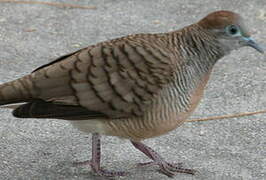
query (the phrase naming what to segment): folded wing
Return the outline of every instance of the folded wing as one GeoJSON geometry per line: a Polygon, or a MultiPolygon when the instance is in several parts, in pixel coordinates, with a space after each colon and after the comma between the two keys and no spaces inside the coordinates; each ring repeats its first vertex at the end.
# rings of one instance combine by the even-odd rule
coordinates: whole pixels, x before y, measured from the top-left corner
{"type": "MultiPolygon", "coordinates": [[[[43,66],[34,71],[31,75],[36,98],[43,100],[35,106],[29,105],[31,108],[22,108],[16,112],[28,111],[31,109],[33,115],[35,111],[39,112],[31,117],[44,117],[49,114],[49,118],[59,118],[54,109],[60,108],[67,112],[65,116],[73,116],[77,114],[75,107],[79,107],[82,115],[87,109],[87,117],[95,118],[101,114],[102,117],[107,116],[111,118],[117,118],[135,116],[141,116],[151,102],[163,87],[171,81],[175,65],[166,48],[159,48],[155,42],[145,40],[145,38],[129,37],[98,44],[76,52],[67,56],[60,58],[53,62],[43,66]],[[39,108],[44,105],[41,114],[39,108]]],[[[17,113],[18,118],[20,116],[26,117],[21,113],[17,113]]]]}

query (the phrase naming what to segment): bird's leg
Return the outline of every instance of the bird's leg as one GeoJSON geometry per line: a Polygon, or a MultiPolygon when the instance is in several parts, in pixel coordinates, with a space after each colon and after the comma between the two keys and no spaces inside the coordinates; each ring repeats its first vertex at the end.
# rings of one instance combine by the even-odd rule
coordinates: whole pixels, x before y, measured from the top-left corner
{"type": "Polygon", "coordinates": [[[99,134],[97,133],[93,133],[92,136],[92,159],[89,161],[82,162],[77,164],[80,165],[85,165],[89,164],[90,165],[92,170],[96,175],[108,177],[123,176],[124,176],[128,173],[124,172],[114,172],[105,170],[100,167],[101,153],[101,143],[100,138],[101,138],[99,134]]]}
{"type": "Polygon", "coordinates": [[[154,161],[150,162],[144,163],[139,164],[142,166],[151,165],[158,165],[160,168],[160,172],[170,177],[172,177],[176,174],[174,173],[180,173],[195,174],[195,170],[182,168],[181,164],[179,163],[177,164],[173,163],[169,163],[164,160],[160,155],[151,148],[140,142],[137,142],[131,141],[135,148],[136,148],[142,152],[146,155],[151,159],[154,161]]]}

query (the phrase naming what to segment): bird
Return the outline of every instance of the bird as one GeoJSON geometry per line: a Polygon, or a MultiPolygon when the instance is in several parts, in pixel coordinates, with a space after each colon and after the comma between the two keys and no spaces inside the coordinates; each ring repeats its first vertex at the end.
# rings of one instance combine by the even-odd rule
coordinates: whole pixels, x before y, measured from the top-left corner
{"type": "Polygon", "coordinates": [[[263,54],[263,48],[252,39],[244,20],[239,14],[231,11],[221,10],[209,14],[195,23],[174,31],[162,33],[135,34],[101,42],[87,47],[61,57],[36,69],[32,72],[18,79],[0,85],[0,107],[13,106],[12,114],[18,118],[56,119],[69,121],[73,126],[81,131],[92,134],[92,159],[81,163],[89,165],[95,175],[107,177],[125,176],[128,172],[118,171],[109,171],[101,167],[101,135],[114,136],[129,140],[134,147],[146,155],[151,161],[138,164],[142,167],[150,165],[157,165],[160,172],[170,177],[174,176],[179,173],[195,174],[195,170],[185,168],[179,164],[167,162],[163,157],[150,147],[144,144],[143,140],[163,135],[175,129],[183,124],[193,112],[202,98],[204,90],[214,66],[219,59],[242,47],[249,46],[263,54]]]}

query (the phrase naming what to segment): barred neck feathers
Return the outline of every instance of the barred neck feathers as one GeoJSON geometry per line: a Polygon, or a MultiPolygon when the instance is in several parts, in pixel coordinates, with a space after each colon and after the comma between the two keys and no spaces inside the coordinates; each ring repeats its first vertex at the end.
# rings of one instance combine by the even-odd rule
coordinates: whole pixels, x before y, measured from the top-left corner
{"type": "Polygon", "coordinates": [[[177,70],[175,76],[175,80],[172,85],[175,91],[168,92],[170,96],[167,103],[172,99],[176,99],[176,101],[172,104],[178,112],[190,111],[189,110],[192,102],[191,101],[192,96],[197,88],[200,84],[204,83],[205,75],[209,73],[213,67],[217,60],[224,56],[224,54],[214,36],[211,35],[199,26],[196,23],[181,30],[169,33],[169,42],[170,46],[174,47],[174,52],[177,58],[177,70]]]}
{"type": "Polygon", "coordinates": [[[181,58],[184,63],[199,63],[202,65],[206,66],[205,68],[209,68],[207,66],[211,66],[215,64],[217,60],[224,56],[226,54],[220,46],[220,45],[215,36],[201,27],[196,24],[194,24],[177,31],[169,33],[173,44],[176,48],[176,52],[181,58]]]}

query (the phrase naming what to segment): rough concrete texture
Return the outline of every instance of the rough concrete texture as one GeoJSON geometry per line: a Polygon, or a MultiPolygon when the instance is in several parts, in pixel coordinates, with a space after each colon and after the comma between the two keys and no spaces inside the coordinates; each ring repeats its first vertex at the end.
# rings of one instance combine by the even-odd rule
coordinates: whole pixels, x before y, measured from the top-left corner
{"type": "MultiPolygon", "coordinates": [[[[35,68],[54,59],[59,56],[97,42],[134,33],[163,32],[175,30],[198,20],[211,11],[223,9],[232,10],[242,14],[258,42],[266,45],[266,0],[260,0],[246,1],[196,0],[94,0],[82,1],[76,0],[70,1],[59,0],[55,2],[67,2],[83,5],[95,5],[97,10],[63,9],[42,5],[28,5],[0,3],[0,81],[5,82],[29,73],[35,68]]],[[[185,167],[193,168],[199,171],[196,176],[179,174],[172,179],[191,180],[266,180],[266,114],[259,114],[254,116],[204,122],[188,123],[166,135],[145,141],[169,161],[183,162],[185,167]]],[[[88,167],[73,167],[72,162],[90,159],[90,135],[82,134],[72,127],[68,122],[52,120],[25,120],[13,118],[9,110],[1,109],[0,132],[0,179],[52,179],[104,179],[94,177],[88,167]]],[[[266,57],[250,48],[243,48],[220,60],[215,67],[205,93],[205,97],[193,117],[203,117],[266,109],[266,57]]],[[[119,179],[149,179],[156,180],[169,178],[156,172],[156,167],[141,170],[134,167],[136,163],[148,161],[144,155],[136,150],[127,140],[123,140],[113,137],[103,137],[103,166],[109,169],[123,170],[130,171],[130,176],[119,179]]]]}

